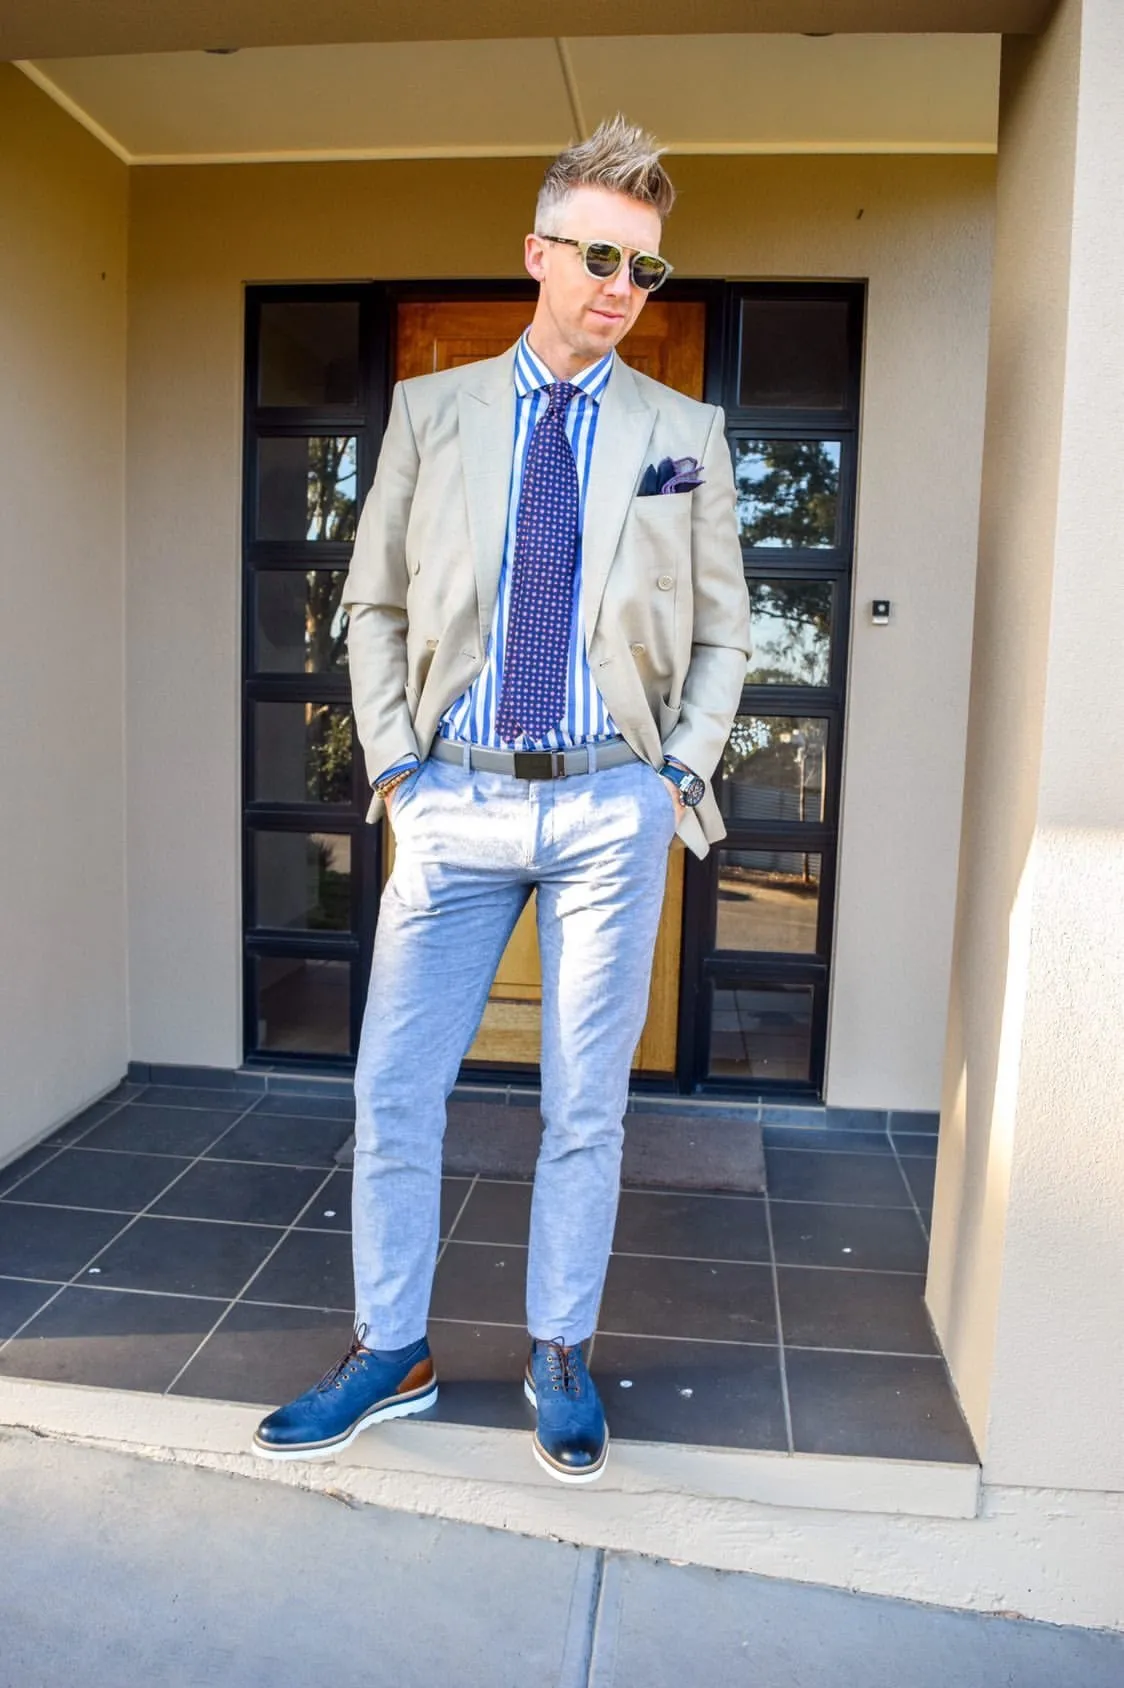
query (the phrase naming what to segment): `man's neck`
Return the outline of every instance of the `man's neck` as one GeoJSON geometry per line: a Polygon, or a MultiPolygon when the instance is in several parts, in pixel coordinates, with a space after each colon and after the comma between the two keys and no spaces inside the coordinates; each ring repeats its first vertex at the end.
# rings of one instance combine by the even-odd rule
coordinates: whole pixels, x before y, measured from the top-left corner
{"type": "Polygon", "coordinates": [[[540,324],[533,322],[527,332],[527,342],[534,355],[548,370],[556,381],[570,381],[599,360],[575,353],[572,349],[550,335],[544,334],[540,324]]]}

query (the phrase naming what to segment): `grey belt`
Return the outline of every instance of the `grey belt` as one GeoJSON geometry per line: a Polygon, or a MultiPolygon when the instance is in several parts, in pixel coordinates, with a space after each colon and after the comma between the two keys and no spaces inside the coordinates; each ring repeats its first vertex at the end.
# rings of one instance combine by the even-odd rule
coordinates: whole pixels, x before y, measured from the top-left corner
{"type": "Polygon", "coordinates": [[[627,743],[619,738],[577,749],[561,751],[502,751],[437,738],[428,753],[434,759],[477,771],[500,773],[527,780],[552,779],[591,772],[641,760],[627,743]]]}

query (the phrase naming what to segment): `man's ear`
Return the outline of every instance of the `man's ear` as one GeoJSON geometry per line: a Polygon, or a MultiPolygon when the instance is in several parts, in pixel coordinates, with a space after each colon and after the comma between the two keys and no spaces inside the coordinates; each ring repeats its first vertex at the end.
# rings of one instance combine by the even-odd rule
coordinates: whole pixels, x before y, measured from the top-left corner
{"type": "Polygon", "coordinates": [[[542,283],[545,275],[545,255],[544,244],[540,237],[534,234],[529,234],[525,237],[524,260],[525,268],[530,276],[536,281],[542,283]]]}

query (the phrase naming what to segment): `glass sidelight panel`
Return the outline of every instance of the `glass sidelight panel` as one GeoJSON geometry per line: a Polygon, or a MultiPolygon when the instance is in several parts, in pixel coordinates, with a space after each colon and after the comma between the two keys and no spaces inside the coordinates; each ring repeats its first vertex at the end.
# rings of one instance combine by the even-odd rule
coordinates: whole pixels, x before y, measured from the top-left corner
{"type": "Polygon", "coordinates": [[[253,837],[254,856],[255,926],[271,929],[349,931],[352,926],[351,838],[345,834],[255,830],[253,837]]]}
{"type": "Polygon", "coordinates": [[[717,905],[716,944],[720,950],[781,952],[810,955],[816,954],[821,874],[821,855],[787,850],[724,850],[719,851],[717,905]]]}
{"type": "Polygon", "coordinates": [[[350,1048],[350,995],[351,965],[348,961],[293,957],[258,957],[256,961],[258,1049],[277,1053],[319,1055],[346,1055],[350,1048]]]}
{"type": "Polygon", "coordinates": [[[258,802],[350,804],[352,797],[353,738],[351,710],[345,705],[311,702],[259,702],[254,703],[254,797],[258,802]]]}
{"type": "Polygon", "coordinates": [[[838,514],[841,450],[839,440],[739,439],[734,440],[734,464],[737,518],[742,545],[755,548],[828,549],[838,545],[838,514]]]}
{"type": "Polygon", "coordinates": [[[827,778],[827,719],[812,717],[741,715],[737,716],[723,757],[720,807],[730,827],[742,829],[761,821],[822,822],[827,778]]]}
{"type": "Polygon", "coordinates": [[[739,402],[742,407],[788,409],[840,409],[847,404],[849,393],[848,303],[843,300],[746,299],[742,303],[739,402]]]}
{"type": "Polygon", "coordinates": [[[751,634],[753,650],[744,681],[748,685],[791,685],[824,686],[829,685],[835,592],[834,584],[828,580],[809,581],[752,579],[748,584],[751,613],[751,634]]]}
{"type": "Polygon", "coordinates": [[[359,397],[359,301],[287,301],[263,303],[260,314],[258,404],[264,407],[355,407],[359,397]]]}
{"type": "Polygon", "coordinates": [[[347,543],[354,540],[357,522],[357,442],[355,436],[315,435],[260,438],[258,449],[257,539],[267,541],[347,543]]]}
{"type": "Polygon", "coordinates": [[[340,605],[346,570],[257,570],[254,576],[256,599],[253,666],[257,673],[327,673],[347,670],[347,616],[340,605]]]}
{"type": "Polygon", "coordinates": [[[735,988],[713,987],[709,1073],[715,1078],[807,1082],[811,1076],[812,1032],[814,993],[810,986],[739,985],[735,988]]]}

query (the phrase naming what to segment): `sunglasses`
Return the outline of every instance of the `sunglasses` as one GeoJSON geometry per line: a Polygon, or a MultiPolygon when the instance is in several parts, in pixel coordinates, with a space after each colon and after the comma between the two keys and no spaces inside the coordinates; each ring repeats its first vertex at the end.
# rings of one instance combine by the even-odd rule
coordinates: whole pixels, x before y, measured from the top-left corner
{"type": "Polygon", "coordinates": [[[577,248],[581,256],[584,269],[594,279],[607,280],[617,275],[628,253],[629,276],[633,285],[646,292],[656,291],[672,273],[672,266],[658,255],[625,248],[614,242],[603,240],[585,241],[542,233],[538,238],[558,244],[563,244],[577,248]]]}

